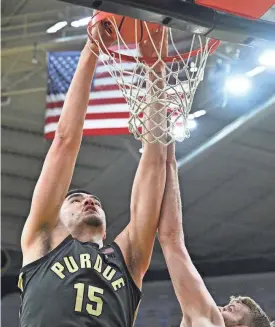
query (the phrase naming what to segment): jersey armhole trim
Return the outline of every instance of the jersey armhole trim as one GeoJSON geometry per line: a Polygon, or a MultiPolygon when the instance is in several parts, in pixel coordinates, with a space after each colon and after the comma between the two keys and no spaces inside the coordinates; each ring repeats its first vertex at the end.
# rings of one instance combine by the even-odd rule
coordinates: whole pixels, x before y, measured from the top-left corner
{"type": "Polygon", "coordinates": [[[23,273],[32,268],[36,267],[40,265],[44,262],[51,256],[71,241],[73,240],[72,236],[70,235],[68,235],[59,245],[42,257],[24,266],[20,269],[20,273],[23,273]]]}
{"type": "Polygon", "coordinates": [[[141,299],[142,294],[141,290],[138,287],[132,277],[132,276],[129,271],[125,261],[124,258],[123,254],[118,244],[115,241],[111,243],[111,247],[115,248],[116,251],[119,255],[122,261],[123,265],[123,267],[127,275],[127,276],[135,289],[138,293],[141,299]]]}

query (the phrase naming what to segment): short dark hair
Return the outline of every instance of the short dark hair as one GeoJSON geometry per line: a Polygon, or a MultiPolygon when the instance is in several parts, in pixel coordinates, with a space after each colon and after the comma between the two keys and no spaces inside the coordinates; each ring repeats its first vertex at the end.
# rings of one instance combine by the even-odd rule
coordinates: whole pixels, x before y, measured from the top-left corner
{"type": "Polygon", "coordinates": [[[73,194],[80,193],[88,194],[95,198],[98,202],[99,200],[100,205],[101,203],[101,202],[98,197],[97,197],[90,192],[86,190],[82,189],[72,189],[74,190],[70,190],[67,194],[65,198],[65,199],[71,195],[73,194]]]}
{"type": "Polygon", "coordinates": [[[249,297],[244,296],[240,296],[236,297],[232,296],[230,299],[230,303],[231,303],[235,301],[239,302],[245,305],[250,309],[251,313],[251,323],[248,327],[271,327],[272,325],[268,317],[261,307],[252,299],[249,297]]]}

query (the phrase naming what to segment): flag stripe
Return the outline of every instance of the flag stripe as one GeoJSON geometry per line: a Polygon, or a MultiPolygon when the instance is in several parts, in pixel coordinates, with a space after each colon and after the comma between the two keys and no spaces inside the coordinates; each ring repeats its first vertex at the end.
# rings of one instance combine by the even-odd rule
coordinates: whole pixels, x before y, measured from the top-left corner
{"type": "MultiPolygon", "coordinates": [[[[127,101],[123,98],[114,98],[104,99],[100,98],[102,99],[90,99],[88,105],[91,106],[99,105],[116,104],[125,104],[126,102],[127,101]]],[[[59,102],[55,102],[49,103],[47,104],[47,108],[50,109],[58,107],[62,107],[64,103],[65,102],[61,101],[59,102]]]]}
{"type": "MultiPolygon", "coordinates": [[[[119,76],[123,75],[124,76],[133,76],[133,70],[125,70],[127,69],[123,70],[123,73],[121,73],[121,70],[112,70],[112,72],[113,72],[115,76],[119,76]]],[[[100,73],[98,71],[95,76],[95,78],[103,78],[110,77],[110,75],[109,70],[105,69],[107,70],[100,73]]]]}
{"type": "MultiPolygon", "coordinates": [[[[129,112],[113,112],[109,113],[92,113],[86,114],[85,120],[107,119],[129,119],[130,115],[129,112]]],[[[47,117],[46,120],[46,124],[57,122],[59,121],[60,115],[56,115],[58,116],[47,117]]]]}
{"type": "MultiPolygon", "coordinates": [[[[128,62],[123,62],[123,68],[124,72],[126,70],[130,71],[134,70],[137,65],[136,63],[128,62]]],[[[104,63],[100,62],[99,62],[96,69],[96,74],[108,71],[108,69],[104,63]]],[[[119,68],[120,66],[120,64],[117,64],[117,67],[119,68]]],[[[118,69],[119,70],[121,70],[122,69],[118,69]]]]}
{"type": "MultiPolygon", "coordinates": [[[[93,86],[96,87],[106,85],[115,85],[116,82],[113,77],[109,76],[110,77],[100,78],[101,79],[95,78],[93,82],[93,86]]],[[[136,82],[136,80],[135,76],[131,76],[125,75],[123,77],[123,84],[131,83],[131,84],[136,82]]],[[[122,79],[121,80],[122,82],[122,79]]]]}
{"type": "MultiPolygon", "coordinates": [[[[93,136],[116,135],[130,134],[128,127],[124,128],[123,127],[121,128],[105,128],[93,130],[94,129],[87,129],[83,130],[83,136],[93,136]]],[[[52,132],[45,133],[45,138],[50,140],[54,138],[55,132],[56,131],[52,131],[52,132]]]]}
{"type": "MultiPolygon", "coordinates": [[[[92,89],[92,91],[89,96],[90,99],[96,99],[101,98],[99,99],[106,98],[122,98],[123,96],[118,85],[101,85],[103,86],[96,87],[92,89]]],[[[47,102],[49,103],[56,102],[60,102],[60,101],[64,102],[65,98],[65,94],[56,94],[54,95],[48,95],[47,98],[47,102]]],[[[132,93],[136,95],[138,91],[140,94],[144,94],[145,92],[145,88],[141,88],[138,90],[138,88],[136,88],[131,90],[132,93]]],[[[125,86],[126,90],[130,87],[125,86]]]]}
{"type": "MultiPolygon", "coordinates": [[[[88,106],[87,113],[93,113],[112,112],[129,112],[129,108],[127,104],[115,104],[113,105],[92,106],[88,106]]],[[[50,117],[52,117],[60,115],[62,110],[62,107],[54,107],[56,108],[48,109],[47,108],[46,113],[45,118],[50,117]]]]}
{"type": "MultiPolygon", "coordinates": [[[[89,98],[90,99],[105,98],[103,97],[110,98],[119,98],[123,97],[121,92],[118,86],[116,85],[105,85],[107,86],[96,87],[98,88],[93,88],[93,92],[90,93],[89,98]]],[[[65,94],[56,94],[54,95],[48,95],[47,98],[47,103],[64,102],[65,98],[65,94]]]]}
{"type": "MultiPolygon", "coordinates": [[[[87,129],[96,129],[107,128],[111,128],[128,127],[128,119],[100,119],[96,120],[85,120],[84,125],[84,130],[87,129]]],[[[45,126],[45,133],[48,133],[56,130],[57,124],[57,122],[52,122],[54,123],[50,123],[45,126]]]]}

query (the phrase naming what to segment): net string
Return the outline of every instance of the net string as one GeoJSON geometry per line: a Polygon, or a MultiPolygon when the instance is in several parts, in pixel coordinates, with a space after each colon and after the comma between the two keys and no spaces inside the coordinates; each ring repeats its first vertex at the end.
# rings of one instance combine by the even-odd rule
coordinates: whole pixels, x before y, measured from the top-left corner
{"type": "MultiPolygon", "coordinates": [[[[182,55],[178,50],[173,35],[172,29],[167,30],[170,42],[170,46],[176,54],[175,58],[170,63],[166,63],[161,56],[161,50],[163,46],[164,38],[164,32],[163,32],[159,51],[154,42],[146,21],[144,24],[149,38],[146,42],[151,42],[154,49],[157,55],[155,62],[150,65],[146,64],[142,58],[123,40],[115,20],[110,19],[117,37],[116,49],[117,55],[117,59],[114,55],[105,45],[101,35],[98,35],[100,41],[94,40],[97,45],[99,50],[98,54],[94,52],[103,63],[111,75],[116,81],[119,89],[122,93],[129,107],[129,119],[128,123],[129,131],[133,134],[135,138],[144,142],[148,142],[148,133],[152,136],[149,143],[155,143],[159,142],[167,145],[176,140],[181,141],[191,136],[188,126],[188,118],[192,105],[195,93],[199,84],[203,79],[204,72],[208,56],[213,46],[209,46],[210,39],[206,38],[204,45],[201,36],[193,34],[189,54],[185,60],[182,55]],[[147,119],[153,121],[153,115],[150,116],[146,115],[146,108],[154,103],[161,104],[161,110],[167,109],[168,113],[166,117],[162,115],[167,124],[157,123],[149,130],[145,127],[147,119]],[[130,52],[135,59],[133,63],[125,66],[123,59],[123,53],[130,52]],[[190,68],[191,58],[191,52],[197,42],[200,49],[193,60],[193,69],[190,68]],[[160,63],[165,66],[165,74],[160,77],[154,70],[155,66],[160,63]],[[160,78],[165,80],[164,87],[159,89],[157,85],[160,78]],[[161,129],[162,133],[157,135],[153,131],[161,129]],[[176,135],[176,129],[179,130],[179,127],[181,131],[180,136],[176,135]],[[154,75],[154,81],[151,82],[150,75],[154,75]],[[127,69],[130,65],[131,69],[127,69]]],[[[135,20],[135,49],[139,48],[137,37],[138,20],[135,20]]],[[[90,39],[93,37],[88,31],[90,39]]]]}

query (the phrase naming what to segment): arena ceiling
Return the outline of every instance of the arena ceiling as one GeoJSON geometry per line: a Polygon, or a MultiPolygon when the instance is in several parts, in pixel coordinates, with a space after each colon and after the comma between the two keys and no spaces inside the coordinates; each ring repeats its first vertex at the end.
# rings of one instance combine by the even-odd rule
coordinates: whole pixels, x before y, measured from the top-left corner
{"type": "MultiPolygon", "coordinates": [[[[198,119],[198,127],[185,142],[177,145],[177,154],[184,209],[184,224],[188,245],[193,258],[199,263],[204,264],[202,271],[212,265],[222,272],[226,262],[234,263],[235,273],[244,269],[258,269],[269,270],[270,264],[275,258],[275,216],[275,98],[271,99],[275,92],[275,75],[271,72],[257,79],[254,84],[256,97],[237,99],[227,99],[228,105],[224,105],[225,98],[217,87],[220,78],[216,69],[218,60],[235,63],[238,46],[224,43],[216,54],[210,59],[205,80],[200,88],[194,104],[194,110],[203,109],[207,111],[206,115],[198,119]],[[246,267],[240,268],[240,262],[247,263],[246,267]],[[260,262],[262,267],[254,265],[260,262]]],[[[32,192],[40,172],[45,155],[50,143],[43,138],[46,83],[46,51],[51,50],[80,50],[85,41],[85,29],[66,28],[61,32],[51,35],[45,33],[46,29],[60,20],[72,20],[88,16],[91,12],[86,9],[51,0],[5,0],[2,6],[2,193],[2,246],[20,251],[20,235],[25,219],[28,214],[32,192]]],[[[108,242],[112,240],[129,221],[129,206],[131,186],[140,156],[139,152],[140,144],[130,136],[109,137],[84,137],[74,176],[72,186],[87,188],[99,196],[102,200],[109,219],[108,242]]],[[[160,248],[157,243],[151,269],[159,269],[164,265],[160,248]]],[[[244,59],[252,56],[251,49],[243,49],[239,61],[249,70],[251,62],[244,59]]],[[[270,12],[269,19],[275,19],[274,13],[270,12]]]]}

